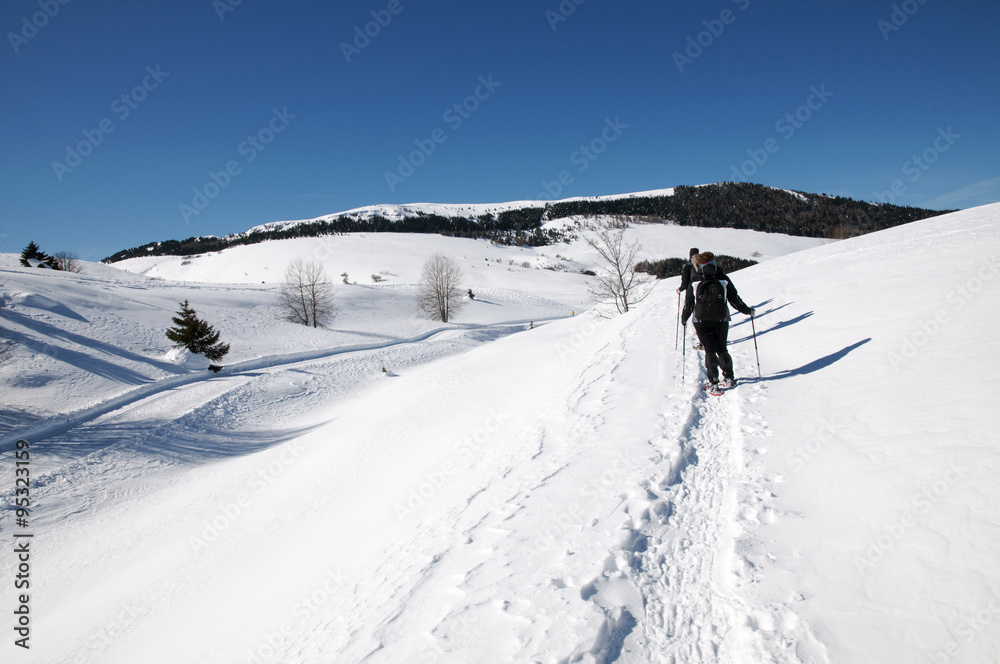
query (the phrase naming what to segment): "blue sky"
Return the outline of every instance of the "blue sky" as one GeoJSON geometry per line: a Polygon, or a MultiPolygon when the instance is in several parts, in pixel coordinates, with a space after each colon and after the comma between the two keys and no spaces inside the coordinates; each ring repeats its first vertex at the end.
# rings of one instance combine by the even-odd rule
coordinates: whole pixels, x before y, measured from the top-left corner
{"type": "Polygon", "coordinates": [[[308,218],[374,203],[479,202],[611,194],[688,184],[741,180],[806,191],[933,208],[963,208],[1000,200],[999,41],[1000,3],[968,0],[793,2],[743,0],[685,3],[554,0],[490,2],[403,0],[353,2],[182,0],[166,3],[66,0],[8,0],[0,10],[3,109],[0,208],[0,252],[18,252],[32,239],[49,253],[67,249],[90,261],[150,241],[237,232],[268,221],[308,218]]]}

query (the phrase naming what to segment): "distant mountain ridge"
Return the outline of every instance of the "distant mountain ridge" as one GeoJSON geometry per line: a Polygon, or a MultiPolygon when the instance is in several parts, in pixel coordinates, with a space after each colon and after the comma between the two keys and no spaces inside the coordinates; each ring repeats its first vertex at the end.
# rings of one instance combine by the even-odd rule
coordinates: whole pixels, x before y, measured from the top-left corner
{"type": "Polygon", "coordinates": [[[564,231],[545,225],[554,220],[575,217],[615,216],[648,223],[672,223],[689,226],[744,229],[809,237],[844,238],[871,232],[950,212],[881,204],[775,188],[749,183],[722,183],[607,196],[574,198],[554,201],[520,201],[492,204],[441,204],[373,205],[308,220],[273,222],[223,237],[203,236],[156,242],[117,252],[102,261],[108,263],[144,256],[169,255],[184,256],[222,250],[229,247],[289,238],[312,237],[351,232],[394,232],[425,233],[488,239],[499,244],[540,246],[557,242],[565,237],[564,231]]]}

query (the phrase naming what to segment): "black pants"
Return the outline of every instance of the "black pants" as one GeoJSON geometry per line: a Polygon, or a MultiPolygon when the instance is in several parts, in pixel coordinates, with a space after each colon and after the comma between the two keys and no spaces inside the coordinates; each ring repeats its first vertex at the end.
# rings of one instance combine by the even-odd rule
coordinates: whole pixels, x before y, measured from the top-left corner
{"type": "Polygon", "coordinates": [[[694,327],[699,339],[704,347],[707,376],[712,383],[719,379],[719,368],[721,367],[723,376],[730,379],[734,377],[733,362],[731,356],[726,349],[729,325],[727,321],[719,322],[702,322],[694,323],[694,327]]]}

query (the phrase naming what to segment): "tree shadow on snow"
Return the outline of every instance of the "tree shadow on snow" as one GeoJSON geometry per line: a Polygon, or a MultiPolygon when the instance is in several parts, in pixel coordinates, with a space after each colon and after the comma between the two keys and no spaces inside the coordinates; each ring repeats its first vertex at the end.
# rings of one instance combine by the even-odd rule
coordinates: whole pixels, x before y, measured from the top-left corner
{"type": "Polygon", "coordinates": [[[7,329],[3,331],[2,337],[13,341],[17,344],[34,352],[74,366],[82,370],[107,379],[133,385],[138,385],[152,382],[152,378],[132,370],[82,352],[54,345],[38,340],[16,331],[7,329]]]}
{"type": "Polygon", "coordinates": [[[36,413],[7,406],[0,406],[0,435],[6,435],[20,429],[28,426],[44,418],[36,413]]]}
{"type": "Polygon", "coordinates": [[[783,379],[795,376],[807,375],[825,368],[839,361],[856,349],[866,344],[873,339],[867,338],[833,353],[808,363],[796,369],[781,371],[773,375],[757,378],[753,377],[742,379],[739,383],[756,383],[783,379]]]}
{"type": "Polygon", "coordinates": [[[309,433],[327,423],[304,427],[256,431],[248,430],[225,430],[204,426],[192,426],[188,423],[161,419],[129,422],[113,422],[80,426],[46,440],[47,453],[65,458],[81,458],[110,447],[118,447],[150,457],[184,464],[199,465],[229,458],[257,453],[309,433]]]}
{"type": "Polygon", "coordinates": [[[160,361],[134,353],[108,343],[64,330],[55,326],[15,312],[4,312],[3,316],[8,317],[13,321],[42,335],[72,343],[124,359],[152,366],[165,372],[174,374],[182,372],[177,366],[168,362],[160,361]]]}

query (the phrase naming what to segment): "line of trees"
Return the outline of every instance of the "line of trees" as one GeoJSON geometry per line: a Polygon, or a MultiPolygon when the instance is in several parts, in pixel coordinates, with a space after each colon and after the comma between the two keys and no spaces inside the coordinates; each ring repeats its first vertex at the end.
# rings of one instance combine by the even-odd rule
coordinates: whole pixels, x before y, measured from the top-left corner
{"type": "MultiPolygon", "coordinates": [[[[640,272],[649,274],[660,280],[681,275],[683,266],[689,262],[687,259],[677,258],[668,258],[654,261],[644,260],[636,264],[635,269],[640,272]]],[[[716,263],[721,270],[728,274],[752,265],[756,265],[757,261],[729,256],[716,254],[716,263]]]]}

